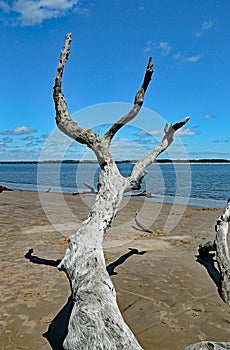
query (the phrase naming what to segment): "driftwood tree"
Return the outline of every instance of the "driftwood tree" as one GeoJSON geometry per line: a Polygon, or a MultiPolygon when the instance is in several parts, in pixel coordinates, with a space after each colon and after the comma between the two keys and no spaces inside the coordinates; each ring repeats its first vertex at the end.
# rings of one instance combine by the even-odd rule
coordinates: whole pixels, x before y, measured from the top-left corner
{"type": "Polygon", "coordinates": [[[62,74],[70,52],[71,34],[67,34],[64,48],[61,53],[56,75],[54,90],[54,98],[56,113],[56,122],[59,129],[64,133],[76,141],[86,145],[96,154],[100,168],[100,172],[96,197],[87,219],[83,222],[77,233],[69,237],[66,253],[59,265],[59,269],[64,270],[68,277],[71,284],[74,306],[69,320],[68,333],[63,345],[65,349],[107,349],[118,349],[129,350],[142,349],[135,337],[124,321],[116,302],[116,295],[114,287],[106,269],[102,246],[103,239],[107,233],[115,217],[125,192],[132,190],[140,189],[141,182],[146,173],[146,169],[156,158],[162,152],[173,142],[174,133],[189,121],[189,116],[180,122],[164,128],[164,136],[160,143],[143,158],[136,163],[130,176],[124,178],[120,173],[110,150],[111,141],[120,128],[132,120],[138,113],[143,105],[144,97],[153,73],[153,66],[150,58],[147,66],[142,85],[136,94],[133,105],[130,111],[113,125],[102,137],[92,130],[79,126],[69,115],[65,98],[62,92],[62,74]]]}

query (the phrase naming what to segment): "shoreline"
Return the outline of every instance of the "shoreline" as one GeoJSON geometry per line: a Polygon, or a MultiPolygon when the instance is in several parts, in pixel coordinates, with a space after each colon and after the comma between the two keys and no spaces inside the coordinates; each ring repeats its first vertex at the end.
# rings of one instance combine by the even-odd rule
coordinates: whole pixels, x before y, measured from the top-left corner
{"type": "MultiPolygon", "coordinates": [[[[210,198],[205,198],[173,196],[165,196],[153,193],[149,193],[152,197],[145,196],[141,196],[137,193],[138,194],[124,194],[124,197],[131,197],[135,200],[145,200],[151,202],[166,204],[181,205],[194,207],[209,208],[224,208],[226,204],[228,197],[225,202],[225,200],[218,200],[210,198]]],[[[45,192],[53,193],[57,193],[65,195],[93,195],[91,192],[86,190],[81,192],[67,191],[69,192],[55,190],[54,188],[47,186],[41,186],[38,190],[36,185],[26,184],[19,184],[15,187],[10,185],[13,183],[5,182],[1,182],[0,185],[7,187],[13,191],[27,191],[41,193],[47,193],[45,192]]]]}

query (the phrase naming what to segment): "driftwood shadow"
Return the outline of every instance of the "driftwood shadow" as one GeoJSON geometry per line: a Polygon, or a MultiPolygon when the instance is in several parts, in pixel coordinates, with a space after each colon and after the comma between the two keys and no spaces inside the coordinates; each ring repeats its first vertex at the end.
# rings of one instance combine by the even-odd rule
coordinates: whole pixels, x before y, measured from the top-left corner
{"type": "Polygon", "coordinates": [[[59,312],[51,322],[49,326],[47,332],[41,335],[46,338],[50,345],[53,350],[64,350],[63,345],[64,340],[66,337],[68,330],[68,326],[69,320],[72,310],[74,303],[73,299],[71,294],[68,299],[67,303],[65,305],[59,312]]]}
{"type": "Polygon", "coordinates": [[[196,256],[197,260],[196,261],[202,265],[203,266],[204,266],[210,277],[215,284],[218,290],[218,292],[221,298],[222,298],[221,287],[221,283],[222,279],[221,275],[219,271],[215,266],[215,264],[216,260],[214,260],[215,254],[213,254],[205,252],[206,253],[199,252],[199,255],[196,256]]]}
{"type": "Polygon", "coordinates": [[[31,254],[33,254],[33,250],[32,248],[25,254],[25,258],[29,260],[31,262],[36,264],[49,265],[47,266],[57,267],[61,261],[61,259],[55,260],[44,259],[34,255],[31,254]]]}
{"type": "MultiPolygon", "coordinates": [[[[47,331],[43,335],[47,340],[53,350],[64,350],[63,345],[64,339],[66,338],[68,330],[69,319],[73,308],[74,302],[72,294],[69,297],[67,302],[63,308],[62,308],[51,322],[49,326],[47,331]]],[[[129,252],[123,255],[113,262],[106,267],[107,271],[110,276],[118,274],[114,270],[116,267],[124,263],[127,259],[133,255],[142,255],[146,253],[146,251],[138,251],[138,249],[133,248],[129,248],[129,252]]],[[[33,250],[31,247],[25,255],[25,258],[32,262],[32,263],[45,265],[53,267],[57,267],[61,261],[61,259],[54,260],[41,258],[37,256],[33,255],[33,250]]]]}
{"type": "Polygon", "coordinates": [[[146,251],[138,251],[138,249],[133,248],[129,248],[129,252],[125,254],[120,257],[115,261],[108,265],[106,268],[110,276],[112,275],[116,275],[118,273],[113,270],[116,268],[116,267],[122,264],[131,256],[135,254],[138,255],[142,255],[146,253],[146,251]]]}

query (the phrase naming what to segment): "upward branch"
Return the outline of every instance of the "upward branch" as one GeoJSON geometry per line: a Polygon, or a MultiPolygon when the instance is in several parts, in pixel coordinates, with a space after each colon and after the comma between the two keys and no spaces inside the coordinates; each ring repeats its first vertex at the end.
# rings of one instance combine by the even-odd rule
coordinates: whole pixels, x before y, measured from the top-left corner
{"type": "Polygon", "coordinates": [[[98,142],[99,136],[93,130],[81,127],[73,120],[69,114],[66,101],[63,93],[62,92],[62,78],[65,65],[68,59],[70,53],[71,33],[67,34],[63,51],[61,51],[59,62],[57,69],[55,83],[54,87],[53,98],[55,103],[56,117],[56,122],[59,129],[68,136],[74,139],[79,142],[88,145],[91,149],[95,144],[97,140],[98,142]]]}
{"type": "Polygon", "coordinates": [[[129,183],[127,188],[126,191],[129,191],[133,189],[140,189],[140,184],[142,179],[146,174],[146,169],[150,164],[154,162],[157,157],[172,143],[175,132],[183,126],[188,122],[190,118],[187,116],[185,119],[178,123],[168,126],[168,124],[167,123],[164,129],[165,134],[163,138],[159,144],[155,147],[143,158],[136,163],[134,167],[131,175],[129,179],[129,183]]]}
{"type": "Polygon", "coordinates": [[[152,62],[151,64],[152,59],[150,56],[148,63],[143,81],[143,82],[140,88],[136,94],[135,97],[133,106],[129,112],[119,120],[115,123],[112,126],[105,134],[104,137],[110,140],[111,141],[114,136],[119,129],[133,119],[134,119],[140,110],[143,104],[145,93],[151,80],[154,69],[152,62]]]}

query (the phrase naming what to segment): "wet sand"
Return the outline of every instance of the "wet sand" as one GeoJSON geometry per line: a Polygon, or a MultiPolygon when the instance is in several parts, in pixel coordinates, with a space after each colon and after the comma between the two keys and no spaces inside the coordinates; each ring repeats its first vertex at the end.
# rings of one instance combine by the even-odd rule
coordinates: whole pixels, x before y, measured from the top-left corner
{"type": "MultiPolygon", "coordinates": [[[[203,340],[230,341],[230,309],[220,298],[216,287],[203,266],[196,262],[197,246],[215,238],[214,224],[224,209],[213,209],[154,203],[145,198],[131,199],[127,196],[104,243],[104,248],[107,266],[132,248],[147,252],[142,255],[133,255],[115,269],[118,274],[111,277],[116,288],[119,306],[126,321],[138,339],[143,348],[147,350],[182,350],[186,345],[203,340]],[[136,212],[138,223],[152,232],[144,232],[135,221],[136,212]]],[[[52,193],[43,193],[40,198],[37,192],[13,190],[15,191],[0,193],[1,207],[0,220],[1,254],[1,291],[0,350],[22,349],[45,350],[51,349],[50,342],[42,335],[47,332],[52,321],[66,304],[70,295],[69,283],[64,273],[49,265],[31,263],[25,256],[29,249],[33,249],[36,256],[43,259],[60,260],[65,252],[68,235],[75,232],[87,215],[94,196],[87,195],[64,195],[52,193]]],[[[64,324],[63,318],[59,323],[64,324]]]]}

